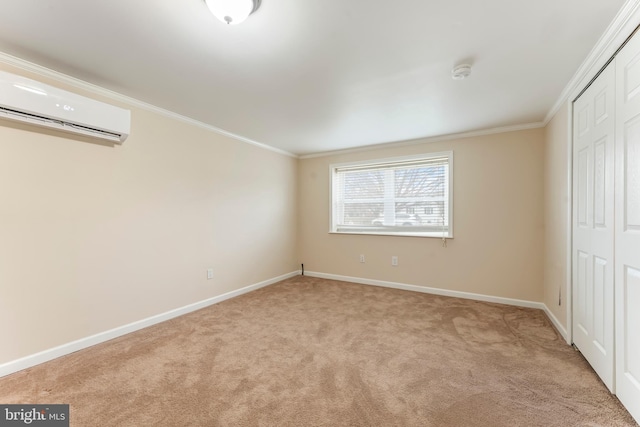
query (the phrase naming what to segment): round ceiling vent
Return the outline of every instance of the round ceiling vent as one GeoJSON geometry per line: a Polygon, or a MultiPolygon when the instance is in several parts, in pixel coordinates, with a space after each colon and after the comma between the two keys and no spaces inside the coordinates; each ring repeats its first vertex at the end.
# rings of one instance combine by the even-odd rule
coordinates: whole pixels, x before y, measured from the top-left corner
{"type": "Polygon", "coordinates": [[[455,80],[461,80],[467,78],[471,73],[471,65],[467,64],[462,64],[455,66],[452,70],[452,78],[455,80]]]}

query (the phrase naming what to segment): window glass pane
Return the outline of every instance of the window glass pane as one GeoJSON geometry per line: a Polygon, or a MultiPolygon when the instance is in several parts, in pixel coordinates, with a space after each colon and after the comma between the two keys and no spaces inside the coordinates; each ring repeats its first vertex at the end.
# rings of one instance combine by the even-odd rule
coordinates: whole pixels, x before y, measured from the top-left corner
{"type": "Polygon", "coordinates": [[[377,225],[382,225],[383,210],[384,204],[382,203],[345,203],[344,210],[344,225],[368,226],[377,225]]]}
{"type": "Polygon", "coordinates": [[[395,170],[395,198],[410,197],[444,197],[445,193],[444,186],[445,182],[446,166],[441,164],[435,166],[400,169],[395,170]]]}
{"type": "Polygon", "coordinates": [[[415,213],[411,213],[412,209],[408,208],[406,203],[396,203],[395,220],[395,226],[401,226],[405,227],[410,226],[418,226],[422,224],[422,219],[420,215],[415,213]]]}
{"type": "Polygon", "coordinates": [[[443,223],[448,226],[448,218],[445,211],[444,205],[445,205],[444,201],[435,201],[431,202],[427,202],[421,205],[420,209],[422,218],[424,223],[429,224],[435,224],[442,225],[443,223]]]}
{"type": "Polygon", "coordinates": [[[366,170],[362,171],[352,171],[344,172],[344,191],[345,199],[361,199],[382,198],[384,195],[384,172],[379,170],[366,170]]]}

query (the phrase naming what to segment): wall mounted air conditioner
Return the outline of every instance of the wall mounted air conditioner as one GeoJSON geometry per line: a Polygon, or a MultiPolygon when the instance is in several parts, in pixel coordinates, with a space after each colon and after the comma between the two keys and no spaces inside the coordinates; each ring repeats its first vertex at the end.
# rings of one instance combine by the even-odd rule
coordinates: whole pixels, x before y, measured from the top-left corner
{"type": "Polygon", "coordinates": [[[66,91],[20,76],[5,72],[0,70],[0,118],[19,121],[69,132],[108,140],[117,143],[123,143],[130,133],[130,111],[66,91]]]}

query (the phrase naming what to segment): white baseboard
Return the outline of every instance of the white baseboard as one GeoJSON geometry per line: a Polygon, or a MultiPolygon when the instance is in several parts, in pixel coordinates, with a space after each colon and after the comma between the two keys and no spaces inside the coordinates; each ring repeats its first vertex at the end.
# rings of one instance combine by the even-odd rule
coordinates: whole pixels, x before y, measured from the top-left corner
{"type": "Polygon", "coordinates": [[[543,303],[524,300],[515,299],[491,296],[487,295],[428,287],[392,282],[361,278],[331,274],[316,272],[304,272],[308,276],[350,282],[361,284],[377,286],[432,294],[495,303],[522,307],[533,308],[544,310],[545,307],[543,303]]]}
{"type": "Polygon", "coordinates": [[[103,332],[62,345],[0,365],[0,377],[5,376],[89,347],[139,330],[171,319],[247,293],[292,277],[299,275],[301,271],[296,271],[251,285],[214,297],[182,307],[103,332]]]}
{"type": "Polygon", "coordinates": [[[545,313],[550,320],[553,324],[554,326],[568,344],[571,345],[571,340],[568,333],[566,328],[562,325],[556,317],[551,311],[545,304],[544,309],[545,313]]]}

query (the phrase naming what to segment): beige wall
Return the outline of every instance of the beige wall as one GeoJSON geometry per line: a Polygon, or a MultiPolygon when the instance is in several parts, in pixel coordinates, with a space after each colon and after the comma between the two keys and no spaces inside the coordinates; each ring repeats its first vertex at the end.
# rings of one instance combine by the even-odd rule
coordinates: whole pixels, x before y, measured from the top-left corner
{"type": "Polygon", "coordinates": [[[543,185],[544,129],[535,129],[471,138],[373,150],[301,160],[299,164],[299,196],[300,200],[299,233],[300,260],[308,271],[395,282],[533,301],[543,301],[543,185]],[[444,249],[439,239],[389,236],[365,236],[329,234],[329,164],[334,163],[441,151],[454,150],[454,237],[444,249]],[[391,267],[391,255],[399,256],[399,267],[391,267]],[[359,254],[366,255],[366,264],[359,263],[359,254]]]}
{"type": "Polygon", "coordinates": [[[544,192],[544,220],[545,224],[544,265],[544,302],[560,323],[567,328],[567,306],[569,302],[566,294],[568,268],[569,269],[567,244],[569,233],[568,216],[571,209],[571,202],[568,187],[570,180],[568,174],[568,166],[570,151],[568,105],[564,104],[545,128],[544,192]]]}
{"type": "MultiPolygon", "coordinates": [[[[297,270],[296,242],[297,198],[297,160],[222,136],[216,133],[145,110],[132,107],[132,133],[123,146],[106,146],[6,122],[0,124],[0,310],[0,364],[28,355],[297,270]],[[215,279],[206,281],[206,269],[213,268],[215,279]]],[[[1,69],[34,77],[2,64],[1,69]]]]}

